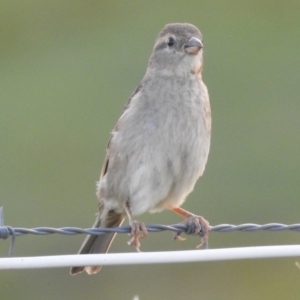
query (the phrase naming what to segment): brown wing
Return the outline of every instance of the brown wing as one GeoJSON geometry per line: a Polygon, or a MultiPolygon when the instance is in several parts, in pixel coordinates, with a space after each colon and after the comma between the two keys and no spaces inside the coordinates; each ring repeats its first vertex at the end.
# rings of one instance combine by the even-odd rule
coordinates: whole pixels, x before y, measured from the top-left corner
{"type": "MultiPolygon", "coordinates": [[[[103,165],[101,171],[100,175],[100,179],[106,174],[108,167],[109,163],[109,159],[108,155],[110,143],[111,142],[112,134],[111,136],[108,143],[106,150],[106,157],[105,157],[103,165]]],[[[142,85],[139,85],[134,91],[127,102],[127,103],[124,108],[120,118],[121,118],[125,111],[129,108],[131,100],[141,89],[142,87],[142,85]]],[[[113,132],[117,132],[118,130],[118,121],[117,123],[113,131],[113,132]]]]}
{"type": "MultiPolygon", "coordinates": [[[[111,244],[116,234],[117,233],[106,233],[99,236],[88,235],[82,245],[79,251],[79,254],[98,253],[105,253],[108,251],[111,244]]],[[[117,213],[113,210],[108,211],[106,217],[101,221],[99,217],[101,212],[103,208],[103,204],[100,200],[99,207],[99,212],[97,216],[96,221],[93,226],[93,228],[104,227],[116,227],[120,226],[124,220],[124,214],[117,213]]],[[[79,266],[75,267],[72,267],[70,273],[74,275],[81,272],[85,270],[89,274],[94,274],[100,271],[101,266],[79,266]]],[[[105,160],[101,171],[100,180],[106,173],[108,168],[109,162],[109,148],[112,136],[110,138],[107,147],[105,160]]],[[[128,108],[129,108],[131,100],[141,89],[143,86],[139,85],[130,97],[127,103],[124,108],[121,117],[128,108]]],[[[114,128],[114,132],[118,131],[118,128],[119,120],[114,128]]]]}

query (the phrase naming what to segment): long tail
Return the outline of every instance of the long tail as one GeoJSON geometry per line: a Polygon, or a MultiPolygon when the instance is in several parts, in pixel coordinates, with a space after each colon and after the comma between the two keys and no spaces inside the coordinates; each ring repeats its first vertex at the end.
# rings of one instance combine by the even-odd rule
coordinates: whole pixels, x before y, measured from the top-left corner
{"type": "MultiPolygon", "coordinates": [[[[112,242],[116,234],[117,233],[106,233],[106,234],[95,236],[97,235],[88,235],[84,241],[80,249],[78,254],[106,253],[109,249],[112,242]]],[[[106,227],[108,228],[121,226],[124,220],[124,216],[122,214],[118,214],[113,211],[109,211],[107,215],[103,221],[98,218],[92,228],[106,227]]],[[[84,270],[89,274],[94,274],[100,271],[101,266],[78,266],[76,267],[72,267],[70,271],[70,275],[75,275],[84,271],[84,270]]]]}

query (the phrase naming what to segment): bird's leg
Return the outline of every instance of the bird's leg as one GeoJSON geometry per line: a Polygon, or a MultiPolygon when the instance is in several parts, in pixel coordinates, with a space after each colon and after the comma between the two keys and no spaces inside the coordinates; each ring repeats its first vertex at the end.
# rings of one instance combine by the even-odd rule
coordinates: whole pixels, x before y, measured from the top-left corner
{"type": "MultiPolygon", "coordinates": [[[[185,233],[190,234],[196,234],[201,236],[201,244],[196,247],[199,248],[207,248],[208,242],[208,238],[210,230],[210,226],[208,221],[203,218],[202,216],[198,216],[191,213],[179,207],[169,207],[170,210],[181,216],[185,218],[184,222],[181,223],[185,224],[190,226],[188,227],[193,229],[188,232],[185,233]]],[[[183,240],[179,236],[180,233],[176,233],[174,237],[174,239],[178,239],[183,240]]]]}
{"type": "Polygon", "coordinates": [[[136,221],[137,220],[133,220],[131,211],[130,206],[128,200],[124,208],[126,213],[129,220],[129,223],[131,227],[131,231],[130,235],[132,238],[128,241],[128,245],[131,245],[135,247],[138,252],[140,252],[139,247],[140,249],[140,244],[139,239],[142,238],[146,237],[148,233],[145,223],[136,221]]]}

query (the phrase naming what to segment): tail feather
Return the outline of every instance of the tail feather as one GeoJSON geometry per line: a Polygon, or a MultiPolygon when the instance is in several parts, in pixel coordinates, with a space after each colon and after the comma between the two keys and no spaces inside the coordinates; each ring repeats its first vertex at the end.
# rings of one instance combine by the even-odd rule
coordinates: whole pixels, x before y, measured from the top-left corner
{"type": "MultiPolygon", "coordinates": [[[[114,238],[117,233],[107,233],[100,235],[88,235],[85,239],[80,249],[78,254],[107,253],[114,238]]],[[[107,215],[103,221],[97,218],[96,222],[93,226],[93,228],[106,227],[106,228],[115,227],[120,227],[124,220],[124,216],[122,214],[118,214],[113,211],[109,211],[107,215]]],[[[84,271],[84,270],[89,274],[94,274],[100,271],[101,266],[77,266],[71,268],[70,273],[71,275],[75,275],[84,271]]]]}

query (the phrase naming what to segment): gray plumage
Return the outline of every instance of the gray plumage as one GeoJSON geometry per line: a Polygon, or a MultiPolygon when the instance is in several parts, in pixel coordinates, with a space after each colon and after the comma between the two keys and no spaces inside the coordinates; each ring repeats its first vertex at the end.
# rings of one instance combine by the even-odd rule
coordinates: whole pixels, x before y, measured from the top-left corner
{"type": "MultiPolygon", "coordinates": [[[[97,189],[97,194],[99,201],[99,211],[94,227],[109,227],[120,226],[126,216],[125,207],[129,206],[132,216],[136,216],[148,211],[153,212],[162,210],[166,208],[179,207],[184,201],[186,197],[193,189],[198,178],[203,174],[207,160],[210,146],[211,118],[208,92],[201,76],[203,61],[202,36],[199,30],[193,25],[176,23],[166,25],[159,35],[150,58],[146,73],[140,84],[131,97],[112,134],[97,189]]],[[[115,234],[105,234],[98,236],[88,236],[85,241],[79,253],[106,253],[115,234]]],[[[75,274],[84,270],[91,274],[98,272],[101,267],[73,267],[70,274],[75,274]]]]}

